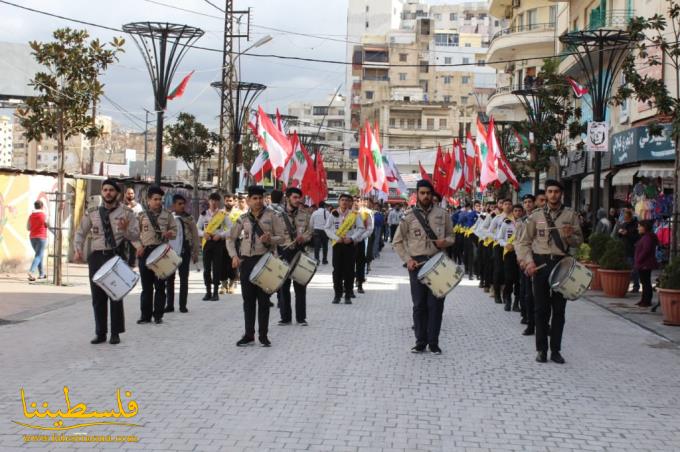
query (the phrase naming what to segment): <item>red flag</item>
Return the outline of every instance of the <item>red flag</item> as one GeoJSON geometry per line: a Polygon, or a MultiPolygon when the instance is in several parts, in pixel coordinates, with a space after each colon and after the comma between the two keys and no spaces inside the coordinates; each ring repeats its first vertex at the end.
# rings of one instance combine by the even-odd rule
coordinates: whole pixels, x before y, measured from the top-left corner
{"type": "Polygon", "coordinates": [[[188,75],[184,77],[180,83],[167,97],[168,100],[172,100],[176,98],[180,97],[183,95],[187,85],[188,85],[189,80],[195,71],[191,71],[188,75]]]}
{"type": "Polygon", "coordinates": [[[498,144],[495,133],[495,127],[493,117],[490,120],[486,135],[486,155],[482,164],[480,180],[480,186],[483,191],[488,186],[500,178],[497,172],[497,167],[496,154],[494,150],[494,146],[498,147],[498,144]]]}
{"type": "Polygon", "coordinates": [[[363,193],[367,193],[372,190],[376,178],[373,157],[370,147],[370,127],[367,121],[365,129],[360,129],[360,146],[358,160],[358,168],[359,176],[361,177],[359,187],[363,193]]]}
{"type": "Polygon", "coordinates": [[[435,191],[442,196],[446,196],[447,189],[445,184],[447,177],[448,168],[446,167],[445,160],[441,146],[439,144],[437,151],[435,164],[432,177],[435,191]]]}
{"type": "Polygon", "coordinates": [[[474,189],[476,173],[477,172],[476,163],[477,158],[476,157],[479,151],[469,131],[468,131],[466,136],[465,157],[465,180],[466,190],[470,192],[474,189]]]}
{"type": "Polygon", "coordinates": [[[319,151],[317,154],[316,170],[317,182],[317,190],[314,192],[309,194],[314,204],[318,204],[320,201],[324,201],[327,197],[328,193],[327,184],[327,176],[323,161],[322,155],[319,151]]]}
{"type": "Polygon", "coordinates": [[[419,169],[420,171],[421,179],[426,180],[432,183],[432,180],[430,176],[426,171],[422,165],[420,161],[419,162],[419,169]]]}
{"type": "Polygon", "coordinates": [[[577,81],[570,77],[567,77],[567,80],[570,85],[571,86],[574,93],[575,97],[580,98],[584,95],[588,93],[588,88],[578,83],[577,81]]]}
{"type": "Polygon", "coordinates": [[[279,111],[278,106],[276,110],[276,115],[277,127],[279,131],[284,132],[281,116],[279,111]]]}

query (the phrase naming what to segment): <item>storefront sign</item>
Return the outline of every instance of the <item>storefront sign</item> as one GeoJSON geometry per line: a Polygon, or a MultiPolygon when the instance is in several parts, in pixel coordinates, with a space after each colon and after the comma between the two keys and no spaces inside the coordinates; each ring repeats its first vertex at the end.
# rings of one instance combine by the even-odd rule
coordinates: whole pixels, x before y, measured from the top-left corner
{"type": "Polygon", "coordinates": [[[641,161],[670,161],[674,160],[675,150],[675,146],[671,136],[672,126],[669,124],[665,124],[661,134],[657,136],[649,135],[649,127],[640,127],[632,128],[611,136],[611,150],[612,166],[616,166],[641,161]]]}
{"type": "Polygon", "coordinates": [[[589,152],[604,152],[608,151],[608,126],[607,122],[596,122],[592,121],[588,123],[587,138],[586,145],[589,152]]]}

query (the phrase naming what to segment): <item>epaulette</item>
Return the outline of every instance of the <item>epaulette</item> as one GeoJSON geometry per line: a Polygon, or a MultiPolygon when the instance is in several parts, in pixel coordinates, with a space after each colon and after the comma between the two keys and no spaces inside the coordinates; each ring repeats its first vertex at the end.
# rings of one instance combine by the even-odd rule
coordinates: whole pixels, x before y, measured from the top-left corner
{"type": "Polygon", "coordinates": [[[513,223],[511,222],[513,221],[508,218],[507,218],[503,221],[507,224],[513,223]]]}
{"type": "Polygon", "coordinates": [[[331,213],[331,215],[337,218],[338,216],[339,218],[339,211],[338,213],[337,209],[334,209],[331,213]]]}
{"type": "Polygon", "coordinates": [[[98,211],[99,207],[97,206],[92,206],[87,209],[87,212],[88,214],[91,213],[98,211]]]}
{"type": "Polygon", "coordinates": [[[205,216],[207,214],[207,210],[205,210],[200,213],[201,216],[205,216]]]}

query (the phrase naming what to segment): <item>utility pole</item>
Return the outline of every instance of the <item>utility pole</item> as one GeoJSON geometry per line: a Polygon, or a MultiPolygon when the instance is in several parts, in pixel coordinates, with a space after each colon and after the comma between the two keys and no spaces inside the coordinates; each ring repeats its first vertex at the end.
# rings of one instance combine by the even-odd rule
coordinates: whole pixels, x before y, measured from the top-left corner
{"type": "Polygon", "coordinates": [[[144,143],[144,181],[147,181],[148,175],[148,134],[149,116],[150,112],[144,108],[145,114],[145,120],[144,143]]]}
{"type": "MultiPolygon", "coordinates": [[[[89,169],[89,173],[94,175],[94,164],[95,142],[96,138],[92,137],[90,140],[90,148],[89,169]]],[[[93,100],[92,111],[92,123],[94,129],[96,126],[96,100],[93,100]]]]}

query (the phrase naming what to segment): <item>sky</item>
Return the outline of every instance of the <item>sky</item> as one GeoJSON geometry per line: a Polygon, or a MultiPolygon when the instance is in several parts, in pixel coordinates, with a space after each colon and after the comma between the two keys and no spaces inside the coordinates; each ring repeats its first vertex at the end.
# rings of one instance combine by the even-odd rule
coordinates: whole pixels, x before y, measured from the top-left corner
{"type": "MultiPolygon", "coordinates": [[[[257,53],[341,60],[345,60],[346,0],[236,0],[235,8],[240,10],[252,7],[251,42],[241,41],[242,50],[268,34],[274,39],[251,53],[257,53]],[[300,33],[321,37],[301,36],[292,33],[300,33]]],[[[150,79],[140,51],[128,35],[45,16],[0,3],[3,33],[0,41],[23,43],[33,40],[46,42],[52,40],[51,31],[65,27],[87,29],[91,36],[107,42],[114,36],[126,37],[125,53],[120,56],[120,61],[109,68],[102,78],[106,95],[129,114],[124,115],[107,100],[102,98],[101,114],[110,116],[126,130],[143,130],[145,109],[153,112],[154,104],[150,79]]],[[[57,0],[10,0],[20,5],[72,18],[117,28],[129,22],[148,21],[170,22],[190,25],[201,28],[206,33],[195,45],[221,50],[224,23],[223,14],[204,0],[117,0],[113,1],[57,0]],[[195,11],[200,14],[174,9],[171,6],[195,11]]],[[[323,101],[341,85],[344,93],[345,67],[341,65],[260,58],[245,55],[240,58],[242,81],[266,84],[267,88],[257,101],[269,112],[279,107],[283,113],[288,104],[295,101],[323,101]]],[[[209,84],[221,78],[222,53],[190,48],[175,75],[174,86],[186,75],[195,69],[184,96],[170,102],[166,113],[166,125],[180,112],[191,113],[211,128],[218,128],[219,96],[209,84]]],[[[224,7],[222,0],[211,0],[216,6],[224,7]]]]}

